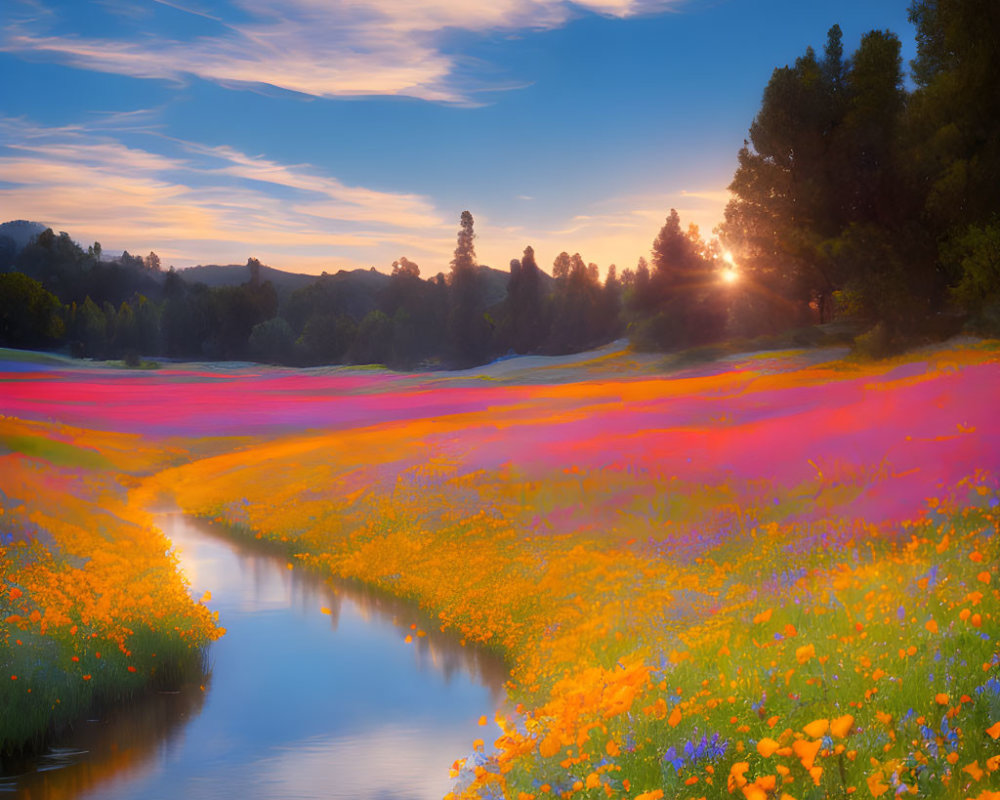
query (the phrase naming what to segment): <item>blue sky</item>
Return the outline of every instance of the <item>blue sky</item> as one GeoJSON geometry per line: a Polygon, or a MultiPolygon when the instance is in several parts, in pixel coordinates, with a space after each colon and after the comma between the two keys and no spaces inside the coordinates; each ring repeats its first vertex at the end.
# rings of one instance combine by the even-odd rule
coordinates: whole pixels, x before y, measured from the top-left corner
{"type": "Polygon", "coordinates": [[[902,40],[904,63],[916,54],[904,0],[497,0],[489,3],[427,0],[2,0],[0,18],[0,220],[28,217],[65,231],[85,246],[98,239],[107,251],[159,252],[164,264],[241,263],[252,255],[278,268],[307,272],[374,266],[385,271],[403,254],[418,263],[425,277],[447,270],[462,209],[474,213],[479,261],[502,269],[530,243],[544,269],[564,249],[600,266],[632,267],[648,250],[671,207],[708,237],[721,217],[737,156],[773,68],[791,63],[811,45],[820,52],[831,24],[841,24],[848,54],[868,29],[890,29],[902,40]]]}

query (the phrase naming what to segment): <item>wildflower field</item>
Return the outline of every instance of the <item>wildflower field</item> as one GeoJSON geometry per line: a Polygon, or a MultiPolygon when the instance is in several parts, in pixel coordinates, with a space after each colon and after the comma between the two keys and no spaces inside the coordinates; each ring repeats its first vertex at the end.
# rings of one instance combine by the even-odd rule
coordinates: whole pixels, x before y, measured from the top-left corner
{"type": "Polygon", "coordinates": [[[78,645],[92,680],[127,688],[131,637],[173,630],[176,639],[199,647],[219,632],[204,606],[190,602],[142,513],[167,495],[188,512],[228,523],[236,535],[272,541],[293,566],[360,581],[417,603],[466,640],[498,650],[509,666],[508,700],[452,765],[456,797],[565,798],[765,798],[885,797],[1000,798],[999,524],[1000,516],[1000,348],[990,342],[941,348],[889,362],[862,365],[819,352],[761,354],[665,373],[652,361],[614,352],[566,367],[533,366],[451,375],[398,375],[365,370],[174,369],[152,373],[62,368],[4,373],[4,538],[0,665],[18,679],[3,679],[3,700],[31,705],[78,645]],[[106,675],[97,671],[85,622],[101,644],[106,675]],[[101,591],[65,591],[71,577],[101,591]],[[120,547],[149,558],[116,560],[120,547]],[[27,700],[21,674],[39,682],[27,700]]]}

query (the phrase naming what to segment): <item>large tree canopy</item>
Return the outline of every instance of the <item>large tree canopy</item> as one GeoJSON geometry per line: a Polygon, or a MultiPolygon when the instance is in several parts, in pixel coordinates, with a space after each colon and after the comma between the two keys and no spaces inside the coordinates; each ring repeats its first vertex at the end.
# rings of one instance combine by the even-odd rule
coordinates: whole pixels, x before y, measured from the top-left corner
{"type": "Polygon", "coordinates": [[[739,165],[730,188],[734,196],[727,208],[721,233],[726,245],[738,253],[745,279],[735,305],[736,325],[745,332],[762,332],[814,319],[825,322],[833,313],[835,296],[864,318],[889,320],[895,328],[904,327],[906,314],[926,313],[937,286],[928,276],[934,260],[921,253],[916,204],[902,155],[907,105],[898,37],[887,31],[869,31],[849,60],[844,60],[840,28],[830,29],[822,61],[810,49],[791,66],[776,69],[765,90],[761,108],[750,129],[750,138],[739,154],[739,165]]]}

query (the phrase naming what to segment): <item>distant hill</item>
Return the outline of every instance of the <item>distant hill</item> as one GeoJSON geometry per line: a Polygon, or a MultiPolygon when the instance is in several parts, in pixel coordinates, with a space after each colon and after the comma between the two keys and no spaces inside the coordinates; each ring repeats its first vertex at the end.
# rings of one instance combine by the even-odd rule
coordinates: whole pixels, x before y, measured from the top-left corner
{"type": "Polygon", "coordinates": [[[14,220],[0,224],[0,270],[10,269],[17,255],[35,238],[48,227],[41,223],[24,220],[14,220]]]}
{"type": "MultiPolygon", "coordinates": [[[[235,286],[248,282],[250,277],[248,267],[244,265],[201,265],[177,270],[178,275],[189,283],[202,283],[210,287],[235,286]]],[[[262,265],[260,275],[261,281],[270,281],[281,296],[308,285],[316,281],[318,276],[299,273],[288,272],[262,265]]]]}
{"type": "Polygon", "coordinates": [[[16,252],[20,252],[34,238],[46,230],[47,226],[38,222],[23,220],[15,220],[0,224],[0,238],[6,238],[12,240],[16,252]]]}
{"type": "MultiPolygon", "coordinates": [[[[272,282],[281,297],[286,297],[296,290],[313,284],[321,280],[326,288],[335,288],[348,307],[341,309],[356,319],[361,319],[369,311],[376,307],[376,295],[389,282],[389,275],[372,269],[341,270],[332,274],[327,273],[321,276],[287,272],[267,266],[261,266],[261,280],[272,282]]],[[[211,287],[240,285],[250,280],[247,265],[204,265],[178,270],[178,274],[189,283],[199,282],[211,287]]],[[[490,307],[502,301],[506,297],[509,272],[482,265],[477,267],[485,277],[486,286],[485,307],[490,307]]],[[[554,282],[550,275],[541,272],[543,293],[551,293],[554,282]]]]}
{"type": "MultiPolygon", "coordinates": [[[[486,266],[479,266],[478,269],[485,275],[487,288],[486,297],[486,306],[489,307],[505,299],[507,292],[507,285],[510,278],[510,270],[501,270],[486,266]]],[[[543,295],[551,294],[555,287],[555,279],[543,270],[539,270],[541,291],[543,295]]]]}
{"type": "Polygon", "coordinates": [[[485,307],[488,308],[498,303],[503,301],[507,293],[507,284],[510,276],[509,271],[503,271],[487,266],[479,265],[477,268],[485,279],[486,291],[484,299],[485,307]]]}
{"type": "Polygon", "coordinates": [[[324,274],[314,280],[318,280],[317,290],[326,293],[326,297],[332,298],[331,307],[339,313],[347,314],[356,321],[360,321],[371,311],[378,307],[378,295],[388,284],[390,277],[384,273],[368,269],[356,269],[354,270],[341,270],[334,274],[324,274]]]}

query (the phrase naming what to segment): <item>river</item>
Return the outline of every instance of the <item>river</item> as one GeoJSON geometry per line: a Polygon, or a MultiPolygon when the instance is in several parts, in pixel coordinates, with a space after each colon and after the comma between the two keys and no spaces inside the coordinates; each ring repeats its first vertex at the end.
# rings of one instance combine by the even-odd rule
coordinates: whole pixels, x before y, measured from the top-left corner
{"type": "Polygon", "coordinates": [[[173,542],[195,598],[210,590],[210,605],[228,632],[210,648],[211,675],[203,688],[194,686],[172,695],[161,695],[82,723],[17,776],[0,779],[0,793],[27,798],[93,798],[127,800],[244,798],[251,800],[330,798],[386,800],[438,800],[452,787],[448,772],[454,758],[469,754],[474,738],[494,739],[500,734],[491,717],[503,700],[504,665],[489,654],[460,644],[455,637],[443,634],[411,605],[349,586],[332,586],[260,548],[240,544],[208,524],[177,513],[161,513],[156,521],[173,542]],[[488,728],[477,725],[482,714],[490,720],[488,728]]]}

